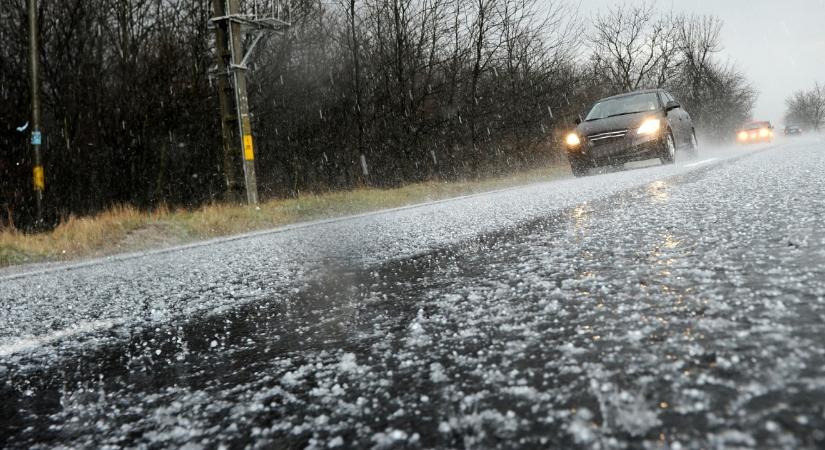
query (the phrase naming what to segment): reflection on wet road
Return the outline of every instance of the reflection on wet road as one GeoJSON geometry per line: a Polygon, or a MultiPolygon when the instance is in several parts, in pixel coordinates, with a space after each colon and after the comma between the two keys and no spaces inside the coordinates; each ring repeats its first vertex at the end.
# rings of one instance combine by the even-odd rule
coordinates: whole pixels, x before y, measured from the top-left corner
{"type": "MultiPolygon", "coordinates": [[[[253,283],[265,294],[235,306],[195,313],[190,319],[129,323],[92,333],[82,346],[61,341],[0,358],[3,403],[0,407],[0,443],[10,447],[102,446],[280,448],[820,448],[825,446],[825,263],[825,149],[820,143],[765,150],[742,158],[647,179],[619,191],[574,202],[418,252],[393,258],[358,259],[332,254],[307,271],[302,284],[274,286],[256,279],[253,283]]],[[[603,177],[639,177],[657,168],[603,177]]],[[[494,214],[514,214],[501,204],[494,214]]],[[[249,287],[239,278],[237,290],[249,287]]]]}

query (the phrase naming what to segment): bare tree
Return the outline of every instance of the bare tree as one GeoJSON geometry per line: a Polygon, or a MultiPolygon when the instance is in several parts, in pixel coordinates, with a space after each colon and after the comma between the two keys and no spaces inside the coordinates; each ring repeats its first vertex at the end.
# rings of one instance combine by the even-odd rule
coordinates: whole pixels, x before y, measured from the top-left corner
{"type": "Polygon", "coordinates": [[[816,83],[813,88],[796,92],[789,98],[786,101],[787,110],[786,115],[786,122],[808,127],[816,131],[820,131],[825,124],[825,84],[816,83]]]}
{"type": "Polygon", "coordinates": [[[702,102],[692,106],[692,113],[698,131],[706,136],[719,141],[730,140],[734,138],[734,130],[750,118],[758,94],[748,81],[746,76],[733,64],[714,63],[708,66],[707,76],[708,80],[704,88],[706,92],[701,95],[702,102]]]}
{"type": "Polygon", "coordinates": [[[720,38],[723,23],[715,16],[676,16],[671,13],[662,15],[650,4],[641,3],[629,6],[617,5],[594,17],[590,41],[593,52],[591,90],[602,94],[636,90],[643,88],[665,87],[673,91],[691,113],[698,131],[712,138],[728,139],[736,127],[749,116],[756,98],[756,93],[739,70],[734,65],[721,63],[717,57],[722,48],[720,38]],[[598,87],[600,80],[613,87],[606,92],[598,87]]]}
{"type": "MultiPolygon", "coordinates": [[[[362,85],[361,62],[361,39],[360,34],[361,28],[357,0],[341,0],[346,14],[348,30],[347,41],[351,56],[352,72],[352,83],[354,108],[354,113],[356,120],[358,136],[357,138],[356,155],[359,161],[366,161],[365,148],[365,135],[364,116],[362,108],[362,85]]],[[[366,171],[362,168],[362,173],[366,171]]]]}
{"type": "Polygon", "coordinates": [[[698,104],[702,102],[703,88],[709,80],[713,67],[714,58],[722,49],[720,42],[720,35],[723,24],[720,19],[714,16],[683,16],[678,19],[676,26],[678,41],[678,49],[681,55],[683,67],[682,74],[689,88],[685,92],[686,98],[682,99],[698,104]]]}
{"type": "Polygon", "coordinates": [[[612,7],[605,12],[597,14],[593,21],[593,30],[589,38],[593,51],[593,64],[617,89],[627,91],[635,90],[645,87],[659,87],[666,81],[667,75],[675,63],[672,57],[672,51],[674,47],[675,29],[671,16],[658,18],[652,4],[635,4],[630,6],[620,5],[612,7]]]}

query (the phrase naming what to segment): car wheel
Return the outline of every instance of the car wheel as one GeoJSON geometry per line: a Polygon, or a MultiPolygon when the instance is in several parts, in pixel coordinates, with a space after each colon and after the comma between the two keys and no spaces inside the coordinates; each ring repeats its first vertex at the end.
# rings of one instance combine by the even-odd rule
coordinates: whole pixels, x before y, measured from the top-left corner
{"type": "Polygon", "coordinates": [[[691,137],[690,146],[688,149],[688,153],[691,158],[695,158],[698,157],[699,153],[699,144],[694,131],[693,133],[692,131],[691,137]]]}
{"type": "Polygon", "coordinates": [[[582,177],[588,175],[589,171],[590,165],[587,164],[579,160],[572,158],[569,159],[570,163],[572,172],[575,177],[582,177]]]}
{"type": "Polygon", "coordinates": [[[662,164],[673,164],[675,161],[675,143],[672,134],[669,130],[668,132],[662,146],[660,157],[662,164]]]}

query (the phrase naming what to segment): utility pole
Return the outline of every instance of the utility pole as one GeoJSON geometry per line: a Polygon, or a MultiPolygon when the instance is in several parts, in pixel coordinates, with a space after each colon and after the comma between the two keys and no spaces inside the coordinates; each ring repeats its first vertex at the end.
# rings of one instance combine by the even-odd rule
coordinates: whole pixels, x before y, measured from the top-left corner
{"type": "MultiPolygon", "coordinates": [[[[249,111],[246,75],[247,68],[243,61],[242,38],[241,22],[235,21],[229,21],[229,30],[231,61],[230,68],[234,77],[235,87],[235,97],[239,131],[241,137],[243,168],[247,199],[247,203],[251,205],[258,205],[257,182],[254,161],[254,148],[249,111]]],[[[239,15],[239,0],[227,0],[229,17],[239,15]]]]}
{"type": "Polygon", "coordinates": [[[213,0],[213,9],[216,18],[212,20],[216,26],[217,64],[218,86],[221,117],[222,145],[223,151],[222,163],[226,185],[225,201],[236,203],[240,203],[242,187],[238,182],[239,165],[234,162],[241,151],[238,146],[239,140],[236,134],[235,125],[237,121],[235,114],[232,97],[234,93],[233,80],[230,79],[232,60],[229,48],[229,32],[228,21],[216,19],[225,17],[227,13],[225,0],[213,0]]]}
{"type": "Polygon", "coordinates": [[[289,26],[288,16],[289,10],[282,7],[280,0],[253,0],[252,11],[241,12],[239,0],[213,0],[214,16],[212,20],[216,30],[218,88],[220,105],[223,149],[223,165],[227,190],[226,200],[232,202],[240,202],[245,191],[247,204],[255,206],[258,202],[257,182],[255,170],[255,153],[250,116],[247,86],[247,65],[254,49],[265,35],[265,31],[281,31],[289,26]],[[251,35],[255,38],[246,50],[243,45],[245,35],[251,35]],[[244,181],[243,187],[239,181],[242,173],[244,181]],[[258,15],[259,10],[265,14],[258,15]],[[259,8],[258,3],[264,4],[259,8]]]}
{"type": "Polygon", "coordinates": [[[39,64],[38,29],[36,0],[28,0],[29,38],[29,44],[31,104],[31,119],[32,125],[30,142],[32,150],[33,166],[32,177],[36,201],[36,227],[43,227],[43,196],[45,188],[45,176],[42,162],[41,149],[42,137],[40,127],[41,112],[40,103],[39,64]]]}

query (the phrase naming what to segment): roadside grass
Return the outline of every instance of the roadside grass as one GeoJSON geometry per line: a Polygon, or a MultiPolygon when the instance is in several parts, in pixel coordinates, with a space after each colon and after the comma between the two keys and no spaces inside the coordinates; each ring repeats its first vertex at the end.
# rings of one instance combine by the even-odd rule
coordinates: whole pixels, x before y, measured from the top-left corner
{"type": "Polygon", "coordinates": [[[555,179],[569,174],[569,169],[564,164],[538,168],[514,174],[477,180],[450,182],[424,182],[391,189],[375,189],[371,188],[303,195],[299,198],[269,200],[256,208],[239,205],[211,204],[194,210],[159,208],[152,211],[142,211],[127,205],[117,206],[94,216],[84,217],[71,216],[50,232],[38,234],[27,234],[16,230],[0,229],[0,267],[31,263],[53,262],[111,255],[119,253],[167,247],[205,239],[271,228],[306,221],[337,217],[438,200],[555,179]]]}

